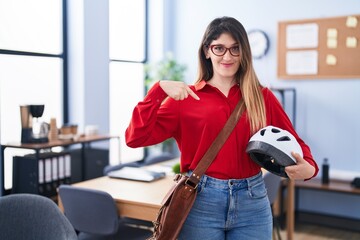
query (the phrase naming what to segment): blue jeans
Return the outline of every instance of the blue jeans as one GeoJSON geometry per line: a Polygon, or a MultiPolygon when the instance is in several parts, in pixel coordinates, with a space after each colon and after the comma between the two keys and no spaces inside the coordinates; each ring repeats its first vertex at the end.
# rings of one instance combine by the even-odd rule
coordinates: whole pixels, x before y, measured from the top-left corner
{"type": "Polygon", "coordinates": [[[242,179],[237,179],[223,180],[214,178],[207,176],[203,176],[198,186],[198,194],[195,202],[183,226],[178,238],[180,240],[199,240],[203,239],[210,240],[268,240],[272,239],[272,213],[265,186],[261,172],[253,177],[242,179]]]}

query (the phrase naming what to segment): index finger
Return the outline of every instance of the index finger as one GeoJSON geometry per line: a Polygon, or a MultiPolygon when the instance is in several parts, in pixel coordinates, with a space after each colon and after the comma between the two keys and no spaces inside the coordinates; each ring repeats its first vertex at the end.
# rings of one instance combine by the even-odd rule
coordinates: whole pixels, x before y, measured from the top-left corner
{"type": "Polygon", "coordinates": [[[188,93],[190,93],[188,94],[194,98],[194,99],[199,100],[201,99],[187,86],[187,88],[186,88],[188,93]]]}

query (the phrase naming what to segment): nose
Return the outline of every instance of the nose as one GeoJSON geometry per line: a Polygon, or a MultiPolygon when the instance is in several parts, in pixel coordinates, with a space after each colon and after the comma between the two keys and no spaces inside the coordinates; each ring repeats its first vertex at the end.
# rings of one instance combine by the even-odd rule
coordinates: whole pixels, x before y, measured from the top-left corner
{"type": "Polygon", "coordinates": [[[232,56],[229,49],[228,48],[223,56],[223,59],[231,59],[232,57],[232,56]]]}

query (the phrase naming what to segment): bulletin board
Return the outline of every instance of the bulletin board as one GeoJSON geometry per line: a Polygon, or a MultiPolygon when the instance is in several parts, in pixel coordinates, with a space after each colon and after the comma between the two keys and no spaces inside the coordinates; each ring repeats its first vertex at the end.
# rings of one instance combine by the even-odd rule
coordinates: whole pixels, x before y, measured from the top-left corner
{"type": "Polygon", "coordinates": [[[310,79],[333,78],[360,78],[360,15],[347,16],[330,18],[313,19],[294,21],[287,21],[279,22],[278,29],[278,68],[277,70],[279,79],[310,79]]]}

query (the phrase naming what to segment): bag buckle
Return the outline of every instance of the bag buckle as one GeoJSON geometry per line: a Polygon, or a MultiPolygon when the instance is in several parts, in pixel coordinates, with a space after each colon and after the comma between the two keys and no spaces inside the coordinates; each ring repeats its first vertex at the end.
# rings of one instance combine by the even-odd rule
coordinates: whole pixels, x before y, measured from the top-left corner
{"type": "Polygon", "coordinates": [[[190,181],[190,178],[189,178],[185,181],[185,185],[186,185],[194,189],[197,189],[198,186],[199,185],[190,181]]]}
{"type": "Polygon", "coordinates": [[[173,181],[177,182],[181,179],[182,175],[183,174],[176,174],[173,179],[173,181]]]}

